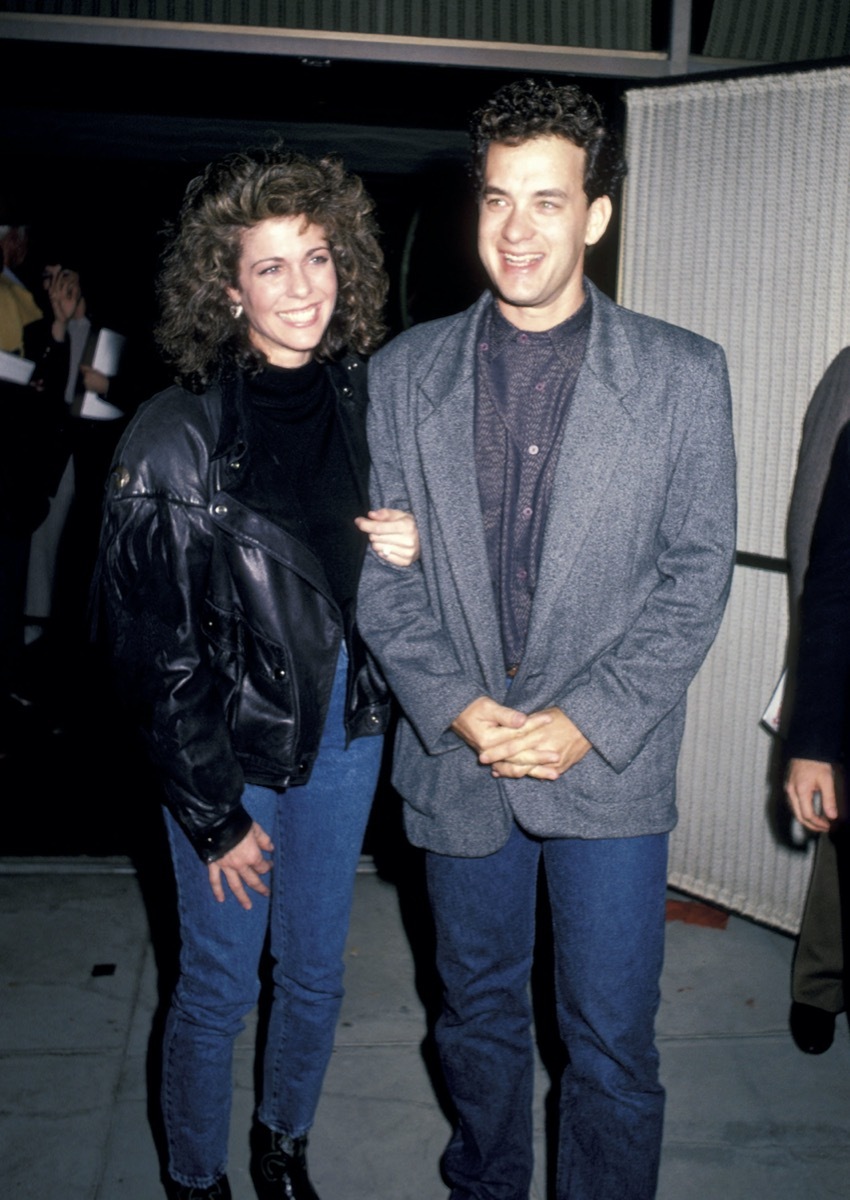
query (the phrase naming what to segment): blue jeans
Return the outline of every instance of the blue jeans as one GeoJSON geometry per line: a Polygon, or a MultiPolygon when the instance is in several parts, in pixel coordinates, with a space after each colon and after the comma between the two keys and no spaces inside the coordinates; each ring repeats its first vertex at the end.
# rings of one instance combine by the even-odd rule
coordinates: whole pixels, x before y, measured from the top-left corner
{"type": "Polygon", "coordinates": [[[529,981],[533,953],[537,876],[542,855],[553,917],[556,1007],[560,1033],[570,1057],[562,1081],[556,1200],[651,1200],[655,1193],[661,1141],[664,1097],[653,1033],[663,955],[667,851],[667,835],[597,840],[532,838],[516,826],[504,848],[482,859],[427,854],[428,886],[437,929],[437,962],[444,985],[444,1006],[435,1031],[445,1077],[457,1111],[457,1125],[442,1162],[453,1200],[527,1200],[532,1176],[532,1117],[533,1059],[529,981]]]}
{"type": "Polygon", "coordinates": [[[342,995],[343,959],[356,867],[379,769],[383,738],[357,738],[346,750],[343,723],[347,655],[340,656],[328,715],[315,766],[307,785],[282,792],[248,784],[242,801],[253,818],[269,833],[275,846],[269,899],[249,891],[253,909],[244,911],[225,887],[226,901],[218,904],[211,891],[207,871],[174,818],[165,813],[177,885],[181,939],[180,975],[171,1004],[164,1034],[162,1100],[171,1178],[189,1186],[208,1186],[225,1172],[231,1104],[233,1045],[259,995],[258,967],[267,931],[273,960],[273,991],[258,1113],[261,1123],[281,1133],[300,1137],[312,1124],[333,1042],[342,995]]]}

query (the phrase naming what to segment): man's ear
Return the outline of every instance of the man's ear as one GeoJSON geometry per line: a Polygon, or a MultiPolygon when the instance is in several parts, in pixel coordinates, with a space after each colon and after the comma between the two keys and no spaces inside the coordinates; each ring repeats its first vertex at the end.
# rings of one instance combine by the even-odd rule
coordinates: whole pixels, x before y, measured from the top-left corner
{"type": "Polygon", "coordinates": [[[585,242],[587,246],[595,245],[604,234],[610,221],[612,213],[612,203],[609,196],[605,195],[595,199],[589,206],[585,242]]]}

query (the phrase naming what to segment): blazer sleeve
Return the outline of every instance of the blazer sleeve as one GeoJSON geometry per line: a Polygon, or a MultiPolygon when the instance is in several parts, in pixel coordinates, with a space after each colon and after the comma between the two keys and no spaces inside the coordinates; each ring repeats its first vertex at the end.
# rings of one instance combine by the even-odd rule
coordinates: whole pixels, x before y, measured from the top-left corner
{"type": "Polygon", "coordinates": [[[677,417],[677,438],[673,444],[664,508],[653,540],[657,549],[652,567],[652,582],[638,611],[626,624],[622,636],[598,656],[575,684],[553,700],[578,726],[599,754],[617,771],[623,771],[638,754],[657,725],[682,700],[718,631],[728,596],[734,559],[736,528],[735,458],[732,428],[730,391],[724,353],[717,345],[711,345],[708,361],[679,362],[678,371],[691,375],[691,387],[683,388],[681,376],[676,386],[686,396],[677,417]]]}
{"type": "Polygon", "coordinates": [[[826,484],[813,535],[810,560],[802,595],[802,619],[794,706],[788,731],[787,748],[791,756],[826,762],[842,762],[846,751],[848,683],[850,679],[850,513],[850,425],[846,425],[839,437],[826,484]]]}
{"type": "MultiPolygon", "coordinates": [[[[432,609],[421,561],[405,568],[392,567],[368,549],[364,560],[358,597],[358,627],[378,661],[389,684],[406,715],[429,753],[443,753],[465,745],[450,728],[450,722],[486,689],[465,671],[448,635],[432,609]]],[[[405,472],[399,416],[411,375],[407,365],[397,360],[403,356],[396,343],[369,361],[368,435],[371,460],[370,500],[372,507],[393,507],[417,514],[417,503],[405,472]]]]}

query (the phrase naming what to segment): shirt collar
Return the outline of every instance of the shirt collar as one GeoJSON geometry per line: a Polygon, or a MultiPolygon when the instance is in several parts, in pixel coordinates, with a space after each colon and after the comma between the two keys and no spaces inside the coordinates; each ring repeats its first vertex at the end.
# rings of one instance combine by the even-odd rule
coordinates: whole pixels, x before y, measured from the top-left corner
{"type": "Polygon", "coordinates": [[[563,359],[567,358],[570,344],[574,338],[585,331],[592,315],[592,300],[590,290],[586,288],[584,301],[579,309],[567,319],[549,330],[536,332],[521,330],[509,321],[502,313],[494,295],[488,308],[479,345],[479,349],[485,361],[493,362],[510,346],[530,343],[541,349],[545,348],[553,350],[563,359]]]}

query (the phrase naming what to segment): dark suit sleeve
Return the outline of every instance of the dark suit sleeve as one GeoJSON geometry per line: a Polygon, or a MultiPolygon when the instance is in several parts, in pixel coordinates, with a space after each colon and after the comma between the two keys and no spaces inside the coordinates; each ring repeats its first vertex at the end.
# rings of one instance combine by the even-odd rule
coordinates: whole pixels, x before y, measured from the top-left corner
{"type": "Polygon", "coordinates": [[[843,761],[847,723],[848,681],[850,677],[850,425],[846,425],[838,439],[813,535],[810,559],[802,596],[802,622],[794,706],[788,733],[787,745],[790,756],[826,762],[843,761]]]}

